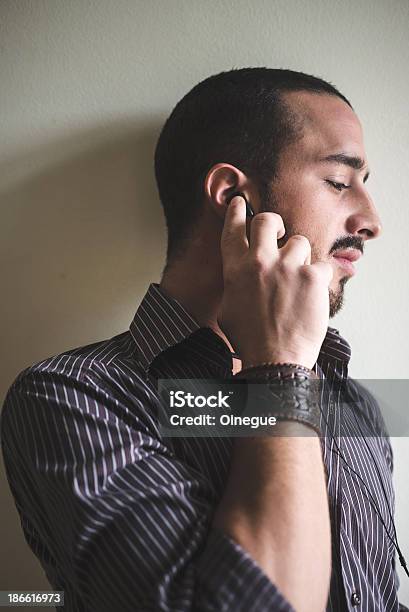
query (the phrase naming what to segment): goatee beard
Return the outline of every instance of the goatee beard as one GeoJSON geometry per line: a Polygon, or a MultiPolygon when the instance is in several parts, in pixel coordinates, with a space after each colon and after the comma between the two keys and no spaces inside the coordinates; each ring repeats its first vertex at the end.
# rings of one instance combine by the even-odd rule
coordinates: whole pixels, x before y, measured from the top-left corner
{"type": "Polygon", "coordinates": [[[341,309],[344,303],[344,287],[346,283],[350,277],[346,276],[341,278],[339,282],[339,287],[338,291],[334,291],[331,289],[329,289],[329,301],[330,303],[329,318],[333,318],[341,309]]]}

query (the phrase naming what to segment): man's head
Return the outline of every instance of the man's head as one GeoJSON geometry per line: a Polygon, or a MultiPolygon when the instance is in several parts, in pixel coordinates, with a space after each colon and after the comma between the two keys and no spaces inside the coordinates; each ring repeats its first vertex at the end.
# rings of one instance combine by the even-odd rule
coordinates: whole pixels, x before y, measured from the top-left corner
{"type": "Polygon", "coordinates": [[[311,244],[311,263],[318,260],[334,262],[334,274],[330,287],[330,317],[334,316],[342,306],[344,285],[351,275],[332,254],[348,247],[363,252],[364,240],[378,236],[380,229],[379,218],[364,185],[368,173],[361,126],[348,100],[330,84],[315,77],[294,71],[263,68],[244,68],[215,75],[198,84],[178,103],[162,129],[155,153],[155,173],[168,227],[168,265],[184,255],[189,244],[210,220],[216,220],[221,229],[227,198],[235,191],[242,191],[251,203],[255,212],[274,210],[283,217],[286,234],[279,242],[280,247],[295,233],[306,235],[311,244]]]}

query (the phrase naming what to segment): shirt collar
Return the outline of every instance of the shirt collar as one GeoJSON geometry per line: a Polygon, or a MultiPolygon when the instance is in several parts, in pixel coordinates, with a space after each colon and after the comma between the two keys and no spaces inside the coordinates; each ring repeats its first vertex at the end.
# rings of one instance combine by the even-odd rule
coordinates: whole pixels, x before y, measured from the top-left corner
{"type": "MultiPolygon", "coordinates": [[[[155,358],[167,349],[179,343],[197,332],[201,340],[206,340],[206,348],[212,340],[221,349],[221,357],[231,361],[230,351],[224,340],[210,328],[201,327],[182,305],[178,300],[167,295],[158,283],[151,283],[142,300],[130,325],[129,329],[137,347],[141,364],[146,372],[155,358]]],[[[351,354],[351,348],[348,342],[342,337],[337,329],[328,326],[317,362],[320,366],[324,360],[337,360],[348,364],[351,354]]]]}
{"type": "Polygon", "coordinates": [[[138,349],[140,361],[146,371],[155,358],[168,348],[177,344],[199,329],[199,325],[195,320],[177,300],[165,294],[157,283],[151,283],[136,312],[129,329],[138,349]]]}
{"type": "Polygon", "coordinates": [[[341,362],[346,366],[348,366],[351,356],[351,347],[347,340],[340,334],[338,329],[328,326],[327,329],[326,335],[322,344],[317,362],[321,365],[321,362],[334,360],[341,362]]]}

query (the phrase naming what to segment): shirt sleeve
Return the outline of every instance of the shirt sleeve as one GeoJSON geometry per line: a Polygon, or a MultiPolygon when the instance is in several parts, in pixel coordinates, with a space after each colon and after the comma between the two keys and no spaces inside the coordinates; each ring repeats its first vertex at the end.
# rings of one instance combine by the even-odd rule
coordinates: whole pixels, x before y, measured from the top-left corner
{"type": "Polygon", "coordinates": [[[119,609],[123,611],[262,611],[293,612],[293,608],[247,552],[223,532],[211,526],[214,493],[205,476],[177,458],[159,434],[155,422],[155,407],[147,391],[122,377],[113,391],[94,374],[75,377],[72,373],[51,371],[31,370],[20,374],[8,391],[4,405],[1,424],[1,441],[7,476],[22,523],[30,525],[47,554],[47,567],[54,566],[54,576],[63,576],[63,581],[88,610],[107,612],[119,609]]]}

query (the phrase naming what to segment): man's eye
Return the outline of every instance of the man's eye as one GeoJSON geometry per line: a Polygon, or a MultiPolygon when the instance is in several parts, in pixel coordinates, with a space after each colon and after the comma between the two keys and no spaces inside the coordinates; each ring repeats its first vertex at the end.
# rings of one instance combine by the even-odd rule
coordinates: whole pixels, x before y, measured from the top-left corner
{"type": "Polygon", "coordinates": [[[349,185],[345,185],[345,184],[329,180],[327,180],[325,181],[338,191],[341,191],[350,187],[349,185]]]}

